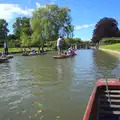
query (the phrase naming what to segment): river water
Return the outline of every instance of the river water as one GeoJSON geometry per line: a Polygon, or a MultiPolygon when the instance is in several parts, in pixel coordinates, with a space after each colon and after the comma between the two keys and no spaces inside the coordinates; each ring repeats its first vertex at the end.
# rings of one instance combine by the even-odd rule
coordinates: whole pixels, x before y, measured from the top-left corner
{"type": "Polygon", "coordinates": [[[87,103],[91,93],[94,87],[96,82],[96,78],[103,77],[120,77],[120,58],[101,51],[89,50],[79,50],[76,57],[65,59],[55,59],[54,60],[52,56],[56,54],[56,52],[50,52],[46,55],[40,56],[25,57],[23,56],[17,55],[7,63],[0,64],[0,120],[82,120],[87,103]]]}

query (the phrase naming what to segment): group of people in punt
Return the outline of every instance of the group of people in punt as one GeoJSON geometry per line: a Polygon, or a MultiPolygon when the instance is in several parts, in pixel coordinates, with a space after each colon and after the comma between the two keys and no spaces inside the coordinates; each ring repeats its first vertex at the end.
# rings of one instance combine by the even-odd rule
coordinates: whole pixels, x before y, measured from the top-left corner
{"type": "Polygon", "coordinates": [[[75,50],[71,45],[70,49],[69,47],[68,50],[65,52],[62,51],[62,47],[64,39],[62,36],[60,36],[57,41],[57,46],[58,52],[58,56],[69,55],[74,55],[75,54],[75,50]]]}

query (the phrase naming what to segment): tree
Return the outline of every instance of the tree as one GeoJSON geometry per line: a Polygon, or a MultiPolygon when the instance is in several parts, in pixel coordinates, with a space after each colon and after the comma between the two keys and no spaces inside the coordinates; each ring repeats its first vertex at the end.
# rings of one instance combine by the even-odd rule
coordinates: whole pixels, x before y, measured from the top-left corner
{"type": "Polygon", "coordinates": [[[115,19],[111,18],[104,17],[106,18],[101,19],[96,25],[94,30],[93,33],[92,41],[95,43],[99,43],[100,40],[102,40],[102,38],[107,37],[116,37],[118,32],[118,26],[117,28],[118,24],[117,21],[115,19]]]}
{"type": "Polygon", "coordinates": [[[2,47],[5,39],[7,38],[7,35],[9,31],[7,27],[8,26],[8,22],[7,24],[6,20],[2,19],[0,19],[0,46],[2,47]]]}
{"type": "Polygon", "coordinates": [[[36,19],[32,21],[33,27],[32,25],[33,30],[32,39],[33,40],[32,43],[34,45],[38,45],[39,49],[40,49],[41,46],[42,48],[43,49],[45,41],[47,40],[45,39],[48,39],[50,34],[49,34],[48,30],[49,32],[49,21],[46,19],[42,19],[38,20],[40,19],[36,19]]]}
{"type": "Polygon", "coordinates": [[[59,30],[59,35],[70,37],[73,37],[73,32],[74,28],[73,25],[71,25],[70,9],[66,8],[60,8],[58,16],[58,21],[56,21],[56,24],[60,23],[59,24],[58,26],[59,30]]]}
{"type": "Polygon", "coordinates": [[[14,34],[11,34],[7,35],[7,38],[9,45],[10,48],[13,48],[17,46],[17,42],[16,37],[14,34]]]}
{"type": "Polygon", "coordinates": [[[117,33],[116,37],[120,37],[120,29],[117,33]]]}
{"type": "Polygon", "coordinates": [[[21,35],[22,33],[23,32],[29,36],[33,35],[32,34],[32,31],[30,23],[30,18],[24,17],[22,18],[21,19],[21,35]]]}
{"type": "Polygon", "coordinates": [[[16,20],[14,24],[13,25],[13,31],[15,35],[17,38],[18,39],[20,39],[20,35],[21,31],[22,23],[21,17],[17,17],[19,18],[16,18],[16,20]]]}
{"type": "Polygon", "coordinates": [[[29,40],[31,40],[30,36],[29,36],[24,32],[22,32],[20,38],[22,47],[29,47],[31,45],[31,41],[29,40]]]}
{"type": "Polygon", "coordinates": [[[13,34],[9,34],[8,36],[7,34],[7,39],[8,41],[12,40],[16,40],[16,36],[13,34]]]}
{"type": "Polygon", "coordinates": [[[24,17],[23,18],[19,17],[20,18],[17,18],[15,23],[13,25],[14,31],[14,35],[15,33],[16,37],[19,41],[22,46],[29,46],[31,42],[31,39],[30,38],[32,34],[32,31],[30,23],[30,18],[24,17]]]}
{"type": "Polygon", "coordinates": [[[27,46],[28,48],[31,44],[31,39],[32,31],[30,23],[30,18],[24,17],[21,19],[21,25],[22,23],[21,29],[20,36],[21,34],[20,39],[22,47],[23,46],[27,46]]]}
{"type": "Polygon", "coordinates": [[[39,48],[41,46],[43,48],[45,42],[48,41],[52,41],[57,39],[59,35],[63,34],[61,35],[66,36],[70,36],[73,32],[73,26],[71,24],[71,18],[69,14],[70,10],[67,8],[60,8],[56,5],[52,5],[54,4],[50,5],[46,5],[46,7],[44,8],[40,8],[36,9],[34,13],[33,14],[31,21],[32,28],[33,32],[32,39],[33,37],[33,44],[38,44],[39,48]]]}
{"type": "Polygon", "coordinates": [[[80,38],[69,38],[65,39],[66,42],[69,46],[74,45],[79,43],[83,43],[80,38]]]}

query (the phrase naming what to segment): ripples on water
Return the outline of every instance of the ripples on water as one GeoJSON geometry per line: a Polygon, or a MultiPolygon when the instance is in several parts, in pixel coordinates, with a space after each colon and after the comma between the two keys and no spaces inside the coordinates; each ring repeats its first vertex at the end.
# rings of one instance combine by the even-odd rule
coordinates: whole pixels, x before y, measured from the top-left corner
{"type": "Polygon", "coordinates": [[[86,105],[88,101],[90,95],[96,82],[96,78],[103,77],[120,77],[120,58],[110,55],[101,51],[85,50],[76,51],[78,55],[72,58],[66,59],[56,60],[51,57],[57,53],[51,52],[44,56],[36,56],[30,57],[16,56],[7,63],[0,64],[0,97],[0,120],[22,120],[20,119],[27,120],[29,119],[34,120],[54,120],[58,119],[63,120],[78,120],[82,119],[86,105]]]}

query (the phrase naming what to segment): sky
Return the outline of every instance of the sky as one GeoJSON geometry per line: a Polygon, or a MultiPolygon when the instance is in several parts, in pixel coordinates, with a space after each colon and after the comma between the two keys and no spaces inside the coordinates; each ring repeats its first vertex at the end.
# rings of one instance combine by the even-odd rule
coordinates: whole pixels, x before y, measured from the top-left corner
{"type": "Polygon", "coordinates": [[[9,24],[9,26],[8,26],[11,33],[13,32],[12,26],[15,21],[16,17],[20,17],[24,16],[29,17],[31,16],[33,11],[37,8],[45,7],[45,4],[56,4],[60,7],[67,7],[71,9],[72,24],[75,26],[74,31],[74,37],[80,38],[83,40],[89,40],[92,38],[92,34],[95,27],[95,24],[101,19],[105,17],[111,17],[117,20],[120,25],[120,9],[119,4],[120,6],[120,0],[80,0],[0,0],[0,19],[6,19],[6,20],[9,24]]]}

